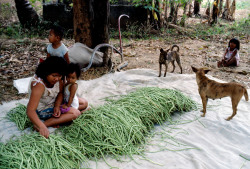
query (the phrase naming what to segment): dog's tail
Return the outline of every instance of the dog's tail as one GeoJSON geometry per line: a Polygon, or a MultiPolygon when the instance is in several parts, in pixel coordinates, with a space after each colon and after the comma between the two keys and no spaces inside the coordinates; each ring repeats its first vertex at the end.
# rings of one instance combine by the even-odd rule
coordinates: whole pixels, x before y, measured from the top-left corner
{"type": "Polygon", "coordinates": [[[179,46],[178,45],[174,45],[171,47],[171,51],[173,51],[173,48],[176,47],[177,48],[177,52],[179,52],[179,46]]]}
{"type": "Polygon", "coordinates": [[[246,101],[248,101],[249,100],[248,95],[247,89],[245,87],[244,89],[244,96],[246,101]]]}

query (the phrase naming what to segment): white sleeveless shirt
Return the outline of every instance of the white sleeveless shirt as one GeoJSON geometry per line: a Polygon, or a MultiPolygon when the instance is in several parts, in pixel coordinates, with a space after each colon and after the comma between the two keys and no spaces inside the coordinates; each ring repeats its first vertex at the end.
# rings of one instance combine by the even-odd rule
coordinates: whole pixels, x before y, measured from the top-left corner
{"type": "MultiPolygon", "coordinates": [[[[73,84],[69,84],[65,87],[64,92],[64,100],[67,104],[68,103],[70,95],[69,87],[73,84]]],[[[72,108],[78,109],[79,105],[79,101],[77,96],[76,95],[75,93],[71,106],[74,107],[72,108]]]]}
{"type": "Polygon", "coordinates": [[[238,66],[240,58],[239,53],[236,47],[233,51],[230,51],[230,46],[228,49],[228,52],[227,52],[225,57],[226,59],[230,59],[234,51],[236,50],[237,53],[236,53],[235,57],[237,62],[237,66],[238,66]]]}
{"type": "Polygon", "coordinates": [[[34,82],[36,82],[32,85],[35,86],[39,83],[41,83],[45,88],[44,92],[41,98],[40,99],[37,109],[37,111],[41,111],[46,109],[49,108],[53,108],[54,106],[55,101],[57,96],[60,91],[59,82],[58,82],[51,88],[47,88],[43,82],[41,78],[40,78],[35,75],[34,75],[31,80],[28,88],[29,98],[31,94],[31,83],[34,82]]]}

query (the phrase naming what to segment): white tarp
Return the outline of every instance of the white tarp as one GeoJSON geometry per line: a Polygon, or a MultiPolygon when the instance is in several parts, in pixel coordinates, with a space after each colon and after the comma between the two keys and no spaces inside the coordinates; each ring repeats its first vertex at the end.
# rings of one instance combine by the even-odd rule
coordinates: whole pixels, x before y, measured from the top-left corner
{"type": "MultiPolygon", "coordinates": [[[[190,123],[182,124],[177,126],[180,130],[171,129],[172,136],[176,136],[177,141],[197,149],[192,149],[174,152],[167,150],[151,153],[159,150],[158,146],[150,145],[147,146],[145,156],[152,161],[142,160],[140,156],[135,156],[135,162],[124,158],[125,162],[120,162],[107,157],[107,161],[111,166],[126,169],[216,169],[250,169],[250,162],[241,157],[242,155],[250,160],[250,102],[246,102],[244,96],[241,100],[238,106],[238,113],[230,122],[224,119],[232,114],[231,101],[229,97],[215,100],[209,100],[208,104],[206,117],[200,117],[201,113],[197,110],[180,114],[173,115],[173,120],[177,120],[181,118],[183,120],[189,120],[200,119],[190,123]]],[[[195,78],[195,74],[176,74],[168,73],[166,77],[157,77],[158,71],[146,69],[135,69],[122,72],[118,72],[105,75],[100,78],[88,81],[79,80],[79,84],[78,95],[87,99],[92,107],[100,105],[105,103],[103,98],[109,96],[126,94],[134,90],[138,87],[153,86],[157,86],[161,88],[169,88],[179,90],[190,97],[195,101],[201,105],[201,102],[195,78]]],[[[13,135],[20,135],[20,133],[14,124],[3,119],[0,119],[0,136],[4,142],[13,135]]],[[[7,111],[16,106],[15,103],[20,102],[26,104],[28,100],[24,99],[19,101],[14,101],[0,105],[0,117],[4,117],[7,111]]],[[[90,168],[95,168],[104,169],[111,168],[102,159],[97,162],[89,161],[90,168]]],[[[171,130],[167,126],[159,126],[158,124],[153,132],[167,131],[171,130]]],[[[149,143],[158,145],[161,144],[159,136],[155,136],[149,143]]],[[[212,78],[209,74],[208,77],[212,78]]],[[[249,88],[248,93],[250,94],[249,88]]]]}
{"type": "MultiPolygon", "coordinates": [[[[81,43],[75,43],[74,45],[70,47],[68,52],[69,56],[70,62],[77,63],[81,66],[81,68],[89,64],[91,57],[93,53],[93,49],[92,49],[81,43]]],[[[100,66],[102,64],[103,60],[103,53],[101,52],[96,52],[94,57],[93,60],[93,65],[100,66]]]]}

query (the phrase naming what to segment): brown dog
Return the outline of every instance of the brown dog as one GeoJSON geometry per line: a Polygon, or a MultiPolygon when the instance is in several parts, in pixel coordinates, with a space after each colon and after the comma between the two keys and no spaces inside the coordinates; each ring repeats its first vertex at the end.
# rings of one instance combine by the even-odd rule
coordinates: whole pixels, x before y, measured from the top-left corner
{"type": "Polygon", "coordinates": [[[173,73],[175,69],[175,66],[174,61],[176,61],[179,66],[181,70],[181,75],[182,73],[182,67],[180,62],[179,47],[177,45],[173,45],[171,48],[166,51],[164,51],[161,47],[160,51],[159,62],[159,78],[161,75],[162,64],[164,64],[166,68],[165,69],[164,77],[165,77],[167,72],[168,66],[169,63],[171,62],[173,66],[173,69],[171,73],[173,73]],[[175,47],[177,48],[177,51],[173,51],[174,46],[175,47]]]}
{"type": "Polygon", "coordinates": [[[212,99],[216,99],[226,97],[228,96],[231,97],[232,107],[233,111],[232,115],[227,118],[226,120],[231,120],[236,114],[237,110],[237,106],[243,95],[244,93],[245,99],[247,102],[248,100],[248,94],[246,88],[240,84],[236,83],[220,83],[213,80],[211,80],[204,75],[210,70],[199,69],[192,66],[192,70],[196,73],[196,79],[200,96],[202,100],[203,108],[202,112],[203,112],[202,118],[203,117],[204,117],[206,113],[206,107],[208,100],[208,98],[212,99]]]}

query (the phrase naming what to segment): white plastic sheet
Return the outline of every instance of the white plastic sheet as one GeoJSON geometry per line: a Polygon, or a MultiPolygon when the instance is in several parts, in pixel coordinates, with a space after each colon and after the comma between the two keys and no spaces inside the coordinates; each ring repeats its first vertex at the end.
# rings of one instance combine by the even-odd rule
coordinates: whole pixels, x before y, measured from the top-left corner
{"type": "MultiPolygon", "coordinates": [[[[125,162],[120,162],[107,157],[106,161],[112,166],[124,169],[210,169],[250,169],[250,162],[241,157],[242,155],[250,160],[250,102],[246,102],[244,96],[241,100],[238,106],[238,113],[230,122],[224,119],[231,115],[232,111],[230,97],[214,100],[209,100],[208,104],[206,117],[200,117],[201,113],[197,110],[196,111],[186,112],[182,115],[178,114],[173,115],[173,120],[177,120],[181,118],[183,120],[191,120],[200,119],[190,123],[178,125],[181,130],[171,130],[171,135],[176,137],[178,141],[196,149],[192,149],[174,152],[167,150],[151,153],[158,150],[157,146],[150,145],[146,146],[146,151],[145,156],[155,163],[144,160],[139,156],[135,156],[135,162],[122,157],[125,162]]],[[[104,98],[109,96],[126,94],[134,90],[138,87],[155,86],[162,88],[169,88],[179,90],[201,105],[201,100],[198,93],[198,89],[195,78],[195,74],[177,74],[167,73],[167,77],[157,77],[159,71],[144,69],[135,69],[122,72],[118,72],[105,75],[100,78],[88,81],[79,80],[79,87],[77,93],[78,96],[86,98],[92,107],[98,106],[105,103],[104,98]]],[[[0,136],[2,140],[6,140],[12,136],[20,134],[14,124],[3,119],[0,119],[0,136]]],[[[15,103],[20,102],[27,103],[27,99],[11,102],[0,105],[1,117],[4,117],[6,112],[15,106],[15,103]]],[[[90,168],[106,169],[111,168],[102,159],[97,162],[89,160],[90,168]]],[[[157,126],[153,132],[164,131],[169,131],[168,127],[157,126]]],[[[159,137],[155,136],[149,143],[160,145],[159,137]]],[[[209,79],[213,77],[208,75],[209,79]]],[[[247,93],[250,93],[249,88],[247,93]]]]}

